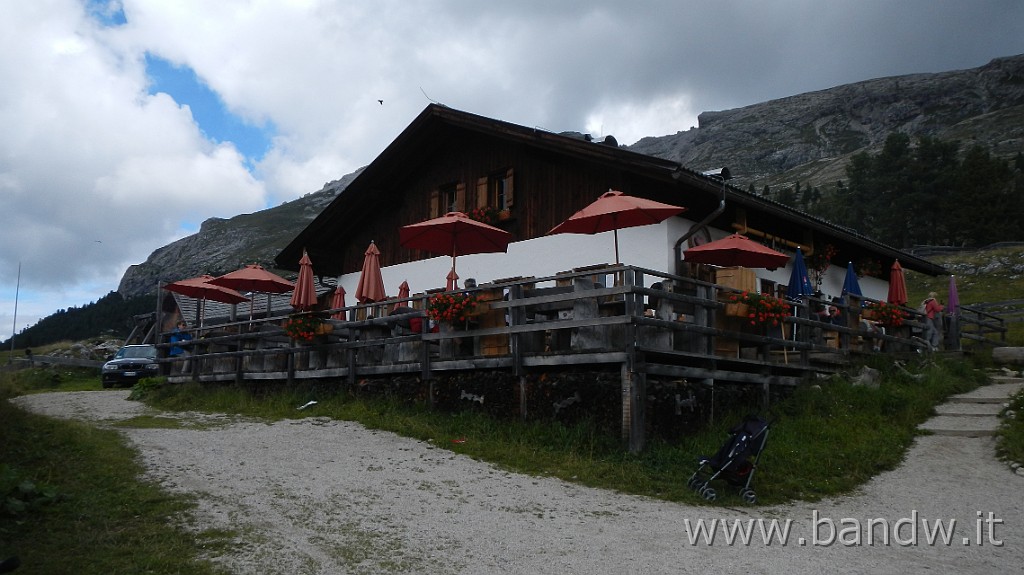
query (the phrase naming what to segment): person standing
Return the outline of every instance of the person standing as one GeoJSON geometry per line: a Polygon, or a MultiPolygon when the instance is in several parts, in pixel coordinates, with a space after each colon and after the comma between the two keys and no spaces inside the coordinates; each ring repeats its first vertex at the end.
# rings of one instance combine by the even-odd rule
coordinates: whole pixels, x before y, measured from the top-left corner
{"type": "Polygon", "coordinates": [[[181,364],[181,373],[186,372],[188,367],[188,353],[181,344],[192,340],[192,336],[187,330],[187,325],[185,321],[179,321],[173,331],[170,337],[170,342],[172,345],[168,353],[169,357],[175,359],[185,359],[181,364]]]}
{"type": "Polygon", "coordinates": [[[933,291],[929,293],[927,298],[922,303],[923,311],[926,317],[924,338],[933,350],[938,349],[941,341],[942,325],[942,313],[944,306],[937,301],[937,293],[933,291]]]}

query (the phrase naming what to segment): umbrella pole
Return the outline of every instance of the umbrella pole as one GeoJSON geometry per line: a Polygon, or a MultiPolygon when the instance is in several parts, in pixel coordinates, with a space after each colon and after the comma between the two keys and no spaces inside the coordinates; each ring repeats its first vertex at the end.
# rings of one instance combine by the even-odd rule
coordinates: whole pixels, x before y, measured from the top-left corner
{"type": "Polygon", "coordinates": [[[619,253],[619,246],[617,233],[617,229],[613,230],[616,262],[615,262],[618,266],[620,262],[619,253]]]}

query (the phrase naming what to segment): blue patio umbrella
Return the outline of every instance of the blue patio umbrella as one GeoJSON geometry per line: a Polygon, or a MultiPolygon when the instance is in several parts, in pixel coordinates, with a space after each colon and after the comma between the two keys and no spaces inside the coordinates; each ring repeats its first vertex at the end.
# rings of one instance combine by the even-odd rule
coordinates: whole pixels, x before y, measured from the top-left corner
{"type": "Polygon", "coordinates": [[[813,295],[814,289],[810,281],[807,269],[801,249],[798,247],[795,254],[791,275],[787,291],[787,298],[796,299],[809,295],[813,295]]]}
{"type": "Polygon", "coordinates": [[[851,295],[860,297],[864,297],[858,281],[852,262],[848,262],[847,272],[844,281],[842,292],[842,296],[851,295]]]}

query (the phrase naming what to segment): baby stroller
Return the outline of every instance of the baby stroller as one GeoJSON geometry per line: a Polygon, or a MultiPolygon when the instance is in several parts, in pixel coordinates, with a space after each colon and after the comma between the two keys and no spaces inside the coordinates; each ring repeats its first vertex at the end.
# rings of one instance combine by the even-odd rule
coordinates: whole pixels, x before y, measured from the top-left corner
{"type": "Polygon", "coordinates": [[[746,503],[752,504],[756,503],[756,495],[751,485],[760,455],[765,446],[771,423],[755,415],[748,415],[745,419],[731,429],[729,438],[713,457],[699,457],[699,468],[689,479],[688,486],[699,493],[705,500],[714,501],[717,496],[716,490],[709,485],[711,481],[720,478],[726,481],[729,485],[740,488],[740,495],[746,503]]]}

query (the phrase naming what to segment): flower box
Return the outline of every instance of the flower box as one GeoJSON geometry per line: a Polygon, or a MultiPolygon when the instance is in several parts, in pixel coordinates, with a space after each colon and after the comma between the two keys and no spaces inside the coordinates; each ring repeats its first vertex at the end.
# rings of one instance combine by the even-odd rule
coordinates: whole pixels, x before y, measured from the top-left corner
{"type": "Polygon", "coordinates": [[[441,293],[430,297],[427,303],[427,316],[436,322],[463,322],[471,316],[477,305],[477,299],[471,295],[455,293],[441,293]]]}
{"type": "Polygon", "coordinates": [[[728,301],[726,305],[726,315],[743,318],[749,324],[755,326],[778,326],[790,312],[790,306],[785,301],[772,295],[745,291],[740,293],[732,293],[728,295],[728,301]]]}
{"type": "Polygon", "coordinates": [[[725,315],[732,317],[738,317],[745,318],[749,317],[750,311],[749,305],[745,303],[727,303],[725,306],[725,315]]]}

